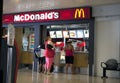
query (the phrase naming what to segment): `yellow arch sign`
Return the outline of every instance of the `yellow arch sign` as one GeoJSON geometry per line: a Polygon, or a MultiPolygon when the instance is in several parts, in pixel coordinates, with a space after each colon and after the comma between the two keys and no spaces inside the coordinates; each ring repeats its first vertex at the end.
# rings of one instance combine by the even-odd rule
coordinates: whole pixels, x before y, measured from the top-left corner
{"type": "Polygon", "coordinates": [[[84,9],[80,8],[82,9],[76,9],[75,13],[74,18],[85,18],[85,14],[84,9]]]}

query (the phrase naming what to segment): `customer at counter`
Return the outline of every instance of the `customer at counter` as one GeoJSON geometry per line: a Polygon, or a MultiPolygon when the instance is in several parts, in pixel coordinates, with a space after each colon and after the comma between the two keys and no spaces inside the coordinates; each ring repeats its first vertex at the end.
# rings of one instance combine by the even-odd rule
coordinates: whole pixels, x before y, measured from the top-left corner
{"type": "Polygon", "coordinates": [[[72,41],[67,41],[66,44],[65,49],[64,47],[65,55],[66,68],[65,72],[68,73],[68,67],[70,66],[72,74],[73,73],[74,73],[73,69],[74,55],[74,48],[72,44],[71,45],[72,41]]]}
{"type": "Polygon", "coordinates": [[[53,48],[55,48],[54,43],[53,43],[51,38],[49,37],[47,37],[47,39],[45,43],[45,52],[44,50],[46,63],[45,66],[45,73],[49,75],[50,75],[50,71],[52,67],[53,62],[55,53],[55,49],[53,48]]]}

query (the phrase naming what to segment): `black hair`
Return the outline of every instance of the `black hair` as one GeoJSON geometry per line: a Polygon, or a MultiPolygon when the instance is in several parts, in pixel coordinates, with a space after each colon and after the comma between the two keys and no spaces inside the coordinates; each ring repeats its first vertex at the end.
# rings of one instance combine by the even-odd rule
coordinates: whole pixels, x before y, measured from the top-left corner
{"type": "Polygon", "coordinates": [[[42,49],[45,49],[45,44],[43,44],[39,47],[42,49]]]}

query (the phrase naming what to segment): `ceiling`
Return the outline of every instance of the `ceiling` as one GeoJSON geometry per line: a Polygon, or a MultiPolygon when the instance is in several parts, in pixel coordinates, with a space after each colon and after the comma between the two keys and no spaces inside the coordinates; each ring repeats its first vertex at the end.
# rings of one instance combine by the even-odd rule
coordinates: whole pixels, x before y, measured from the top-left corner
{"type": "Polygon", "coordinates": [[[120,3],[120,0],[3,0],[3,12],[4,14],[11,13],[23,12],[28,11],[33,11],[44,10],[53,9],[68,8],[74,7],[87,6],[92,6],[105,5],[112,4],[116,4],[120,3]]]}

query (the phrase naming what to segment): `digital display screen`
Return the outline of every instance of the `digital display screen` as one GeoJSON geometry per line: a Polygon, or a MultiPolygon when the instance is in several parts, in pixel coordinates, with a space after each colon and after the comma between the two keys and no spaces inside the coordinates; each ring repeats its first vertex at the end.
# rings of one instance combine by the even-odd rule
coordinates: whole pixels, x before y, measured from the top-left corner
{"type": "Polygon", "coordinates": [[[62,35],[62,31],[56,31],[56,37],[58,38],[62,38],[63,36],[62,35]]]}
{"type": "Polygon", "coordinates": [[[76,38],[77,37],[76,32],[76,30],[70,30],[69,32],[70,38],[76,38]]]}
{"type": "Polygon", "coordinates": [[[51,39],[52,38],[56,38],[56,32],[54,31],[49,31],[51,39]]]}
{"type": "Polygon", "coordinates": [[[77,38],[83,38],[84,36],[84,30],[77,30],[77,38]]]}
{"type": "Polygon", "coordinates": [[[52,38],[64,38],[62,37],[67,38],[89,38],[89,30],[71,30],[67,31],[69,30],[66,30],[62,31],[49,31],[51,39],[52,38]]]}
{"type": "Polygon", "coordinates": [[[87,38],[89,37],[89,30],[84,30],[84,37],[87,38]]]}
{"type": "Polygon", "coordinates": [[[63,37],[65,38],[69,38],[69,32],[67,31],[63,31],[63,37]]]}

